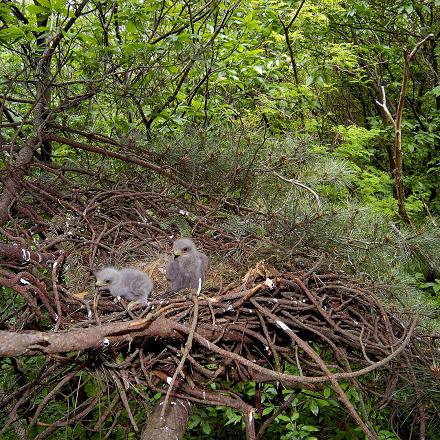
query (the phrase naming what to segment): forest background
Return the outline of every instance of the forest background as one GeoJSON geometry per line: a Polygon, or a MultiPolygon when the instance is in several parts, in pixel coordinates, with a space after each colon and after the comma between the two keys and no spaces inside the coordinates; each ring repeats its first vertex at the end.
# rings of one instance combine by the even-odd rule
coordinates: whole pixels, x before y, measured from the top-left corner
{"type": "MultiPolygon", "coordinates": [[[[189,201],[195,190],[204,204],[230,207],[219,221],[230,234],[239,238],[250,232],[281,244],[290,253],[311,257],[325,253],[335,266],[359,279],[393,286],[382,299],[385,306],[420,316],[420,332],[438,336],[438,309],[440,298],[439,192],[440,166],[440,0],[403,1],[277,0],[197,1],[88,1],[41,0],[32,2],[1,1],[0,8],[0,144],[0,222],[5,243],[11,236],[13,218],[23,215],[15,201],[29,192],[74,186],[88,188],[131,187],[128,182],[189,201]],[[266,216],[263,223],[242,214],[246,209],[266,216]]],[[[356,427],[338,422],[340,408],[324,389],[324,395],[300,394],[294,402],[295,409],[277,416],[271,438],[320,438],[316,432],[328,430],[326,438],[362,438],[356,427]]],[[[236,411],[199,407],[189,422],[188,438],[221,438],[218,430],[244,427],[242,415],[236,411]]],[[[412,438],[414,414],[409,405],[392,419],[386,409],[373,414],[380,438],[412,438]]],[[[438,390],[428,381],[422,398],[438,417],[438,390]]],[[[2,375],[0,389],[7,389],[16,371],[7,357],[1,361],[2,375]]],[[[75,389],[53,405],[54,421],[73,402],[75,389]]],[[[182,235],[192,234],[187,220],[179,218],[160,225],[174,227],[182,235]]],[[[276,408],[274,387],[263,389],[267,404],[262,415],[269,415],[276,408]]],[[[59,438],[89,438],[81,426],[62,429],[59,438]]],[[[256,383],[239,384],[242,395],[252,398],[256,392],[256,383]]],[[[434,438],[440,424],[430,419],[425,438],[434,438]]],[[[92,374],[85,385],[90,397],[98,388],[92,374]]],[[[4,308],[12,302],[12,291],[2,286],[4,308]]],[[[42,360],[27,360],[21,368],[33,370],[42,360]]],[[[114,428],[117,436],[129,436],[122,423],[114,428]]],[[[353,387],[350,398],[357,404],[359,397],[353,387]]],[[[245,256],[235,255],[238,264],[243,264],[245,256]]],[[[35,436],[44,428],[35,426],[35,436]]]]}

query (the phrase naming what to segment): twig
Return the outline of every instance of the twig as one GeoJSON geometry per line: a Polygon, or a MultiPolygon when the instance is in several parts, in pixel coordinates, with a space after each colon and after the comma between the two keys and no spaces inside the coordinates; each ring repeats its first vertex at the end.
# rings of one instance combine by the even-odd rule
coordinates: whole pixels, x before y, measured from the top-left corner
{"type": "Polygon", "coordinates": [[[313,195],[315,199],[317,204],[318,210],[321,209],[321,204],[320,199],[318,195],[314,190],[302,183],[295,179],[288,179],[281,175],[275,171],[273,171],[273,174],[279,178],[284,181],[292,184],[304,189],[308,191],[313,195]]]}
{"type": "Polygon", "coordinates": [[[56,321],[54,329],[55,332],[58,331],[60,326],[62,322],[62,307],[60,302],[60,298],[57,283],[58,274],[58,270],[62,265],[65,257],[62,253],[53,264],[52,269],[52,284],[53,290],[57,311],[56,321]]]}
{"type": "Polygon", "coordinates": [[[373,440],[377,439],[376,434],[369,429],[360,417],[340,386],[335,377],[321,358],[311,347],[291,330],[285,323],[280,320],[268,310],[259,304],[253,299],[251,301],[259,311],[268,317],[277,325],[289,335],[293,341],[309,355],[313,359],[326,375],[338,393],[342,401],[355,421],[357,422],[358,426],[362,429],[369,439],[373,440]]]}
{"type": "Polygon", "coordinates": [[[113,370],[108,370],[114,381],[117,386],[118,390],[120,396],[125,409],[126,409],[130,422],[133,427],[134,431],[137,432],[139,431],[138,427],[131,411],[126,393],[122,384],[119,378],[115,373],[113,370]]]}
{"type": "MultiPolygon", "coordinates": [[[[182,371],[183,366],[191,349],[194,336],[198,321],[199,305],[198,295],[197,294],[193,296],[194,307],[193,314],[193,318],[191,326],[184,349],[183,350],[181,359],[171,379],[166,396],[163,402],[163,408],[162,406],[160,417],[164,418],[165,413],[167,404],[173,387],[178,374],[183,374],[182,371]]],[[[199,291],[201,287],[201,283],[199,283],[199,291]]]]}
{"type": "Polygon", "coordinates": [[[272,414],[269,418],[264,421],[259,430],[256,437],[256,440],[259,440],[263,434],[264,434],[267,429],[273,422],[279,414],[288,409],[293,401],[297,396],[296,392],[292,392],[288,398],[288,399],[283,402],[272,414]]]}

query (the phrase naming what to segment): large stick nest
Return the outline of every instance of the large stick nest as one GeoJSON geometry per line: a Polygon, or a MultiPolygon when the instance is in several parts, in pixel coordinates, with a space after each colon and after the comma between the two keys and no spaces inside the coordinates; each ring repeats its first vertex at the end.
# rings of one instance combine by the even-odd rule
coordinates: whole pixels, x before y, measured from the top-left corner
{"type": "MultiPolygon", "coordinates": [[[[207,385],[213,382],[250,380],[318,390],[330,381],[356,422],[362,426],[363,422],[338,386],[337,380],[344,378],[360,386],[358,380],[373,371],[381,371],[374,381],[364,385],[363,389],[373,393],[414,359],[424,358],[414,342],[414,323],[385,310],[371,288],[354,281],[342,273],[329,270],[326,258],[294,258],[275,244],[259,238],[245,215],[241,215],[243,228],[238,231],[231,226],[225,206],[209,207],[193,197],[171,197],[130,187],[107,190],[58,192],[33,182],[26,182],[29,191],[19,200],[0,248],[3,258],[0,269],[0,284],[16,294],[2,309],[1,324],[4,331],[1,338],[2,356],[49,354],[46,366],[33,379],[20,377],[1,397],[2,407],[10,409],[2,433],[23,416],[29,417],[28,429],[45,422],[41,415],[50,398],[37,402],[36,398],[44,387],[51,386],[50,399],[55,398],[67,383],[78,381],[78,372],[86,368],[112,380],[103,385],[103,394],[113,395],[111,408],[90,426],[90,413],[94,411],[97,397],[85,395],[77,408],[47,426],[37,437],[45,438],[61,426],[82,422],[94,431],[105,425],[110,416],[125,410],[134,429],[145,410],[145,396],[139,386],[198,402],[228,406],[252,415],[254,408],[229,389],[214,391],[207,385]],[[178,235],[191,235],[211,260],[207,282],[199,294],[190,290],[169,296],[163,271],[173,238],[178,235]],[[149,307],[131,307],[94,288],[92,271],[104,263],[137,266],[150,274],[156,283],[149,307]]],[[[384,399],[389,400],[396,382],[390,381],[384,399]]],[[[256,223],[257,213],[247,212],[256,223]]]]}

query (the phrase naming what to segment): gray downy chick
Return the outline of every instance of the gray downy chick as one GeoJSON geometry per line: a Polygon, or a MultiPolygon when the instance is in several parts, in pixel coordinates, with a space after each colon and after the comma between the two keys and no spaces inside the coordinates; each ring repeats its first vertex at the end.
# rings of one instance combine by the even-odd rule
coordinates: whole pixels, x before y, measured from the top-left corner
{"type": "Polygon", "coordinates": [[[208,257],[204,254],[198,251],[193,241],[187,238],[183,238],[176,240],[173,244],[173,255],[168,262],[166,266],[166,277],[171,285],[171,290],[175,292],[187,288],[199,288],[199,278],[203,284],[205,279],[205,275],[208,265],[208,257]]]}
{"type": "Polygon", "coordinates": [[[138,303],[146,303],[149,295],[154,285],[148,275],[141,271],[136,269],[130,268],[117,269],[113,267],[104,267],[104,268],[95,273],[96,281],[96,286],[104,286],[108,288],[111,295],[127,299],[129,301],[134,301],[138,303]]]}

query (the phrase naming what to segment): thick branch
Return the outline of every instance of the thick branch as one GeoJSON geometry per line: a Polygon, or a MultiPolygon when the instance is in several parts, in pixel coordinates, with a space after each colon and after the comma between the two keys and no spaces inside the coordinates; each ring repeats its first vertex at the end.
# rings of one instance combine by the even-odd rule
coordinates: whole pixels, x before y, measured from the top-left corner
{"type": "Polygon", "coordinates": [[[165,414],[161,416],[162,407],[165,406],[165,397],[162,397],[156,405],[154,410],[145,426],[141,436],[141,440],[176,440],[183,438],[187,424],[192,412],[190,401],[177,398],[171,398],[166,408],[165,414]]]}
{"type": "Polygon", "coordinates": [[[18,261],[26,262],[30,262],[40,264],[47,264],[56,260],[60,256],[59,252],[53,253],[41,252],[37,252],[31,251],[20,246],[16,246],[2,243],[0,243],[0,255],[7,258],[14,259],[18,261]]]}
{"type": "Polygon", "coordinates": [[[175,182],[188,189],[190,188],[190,185],[186,182],[170,172],[170,171],[150,162],[133,157],[130,157],[126,155],[90,145],[57,135],[53,134],[47,134],[44,139],[48,141],[53,141],[79,149],[114,158],[128,163],[132,163],[154,171],[159,174],[175,182]]]}

